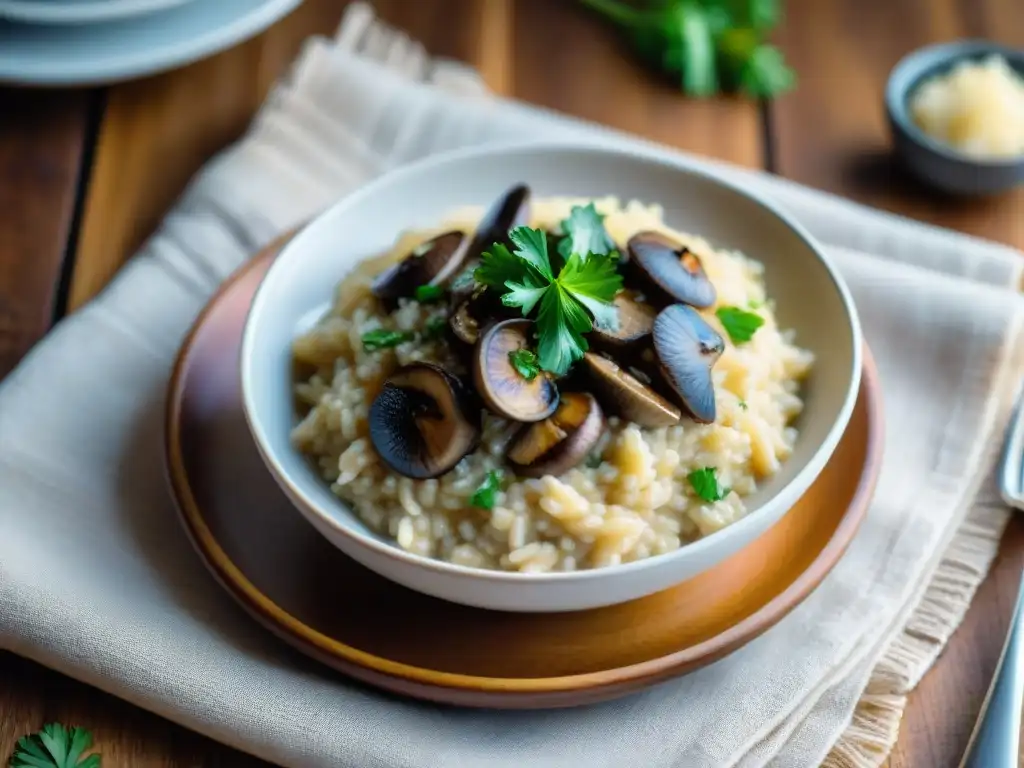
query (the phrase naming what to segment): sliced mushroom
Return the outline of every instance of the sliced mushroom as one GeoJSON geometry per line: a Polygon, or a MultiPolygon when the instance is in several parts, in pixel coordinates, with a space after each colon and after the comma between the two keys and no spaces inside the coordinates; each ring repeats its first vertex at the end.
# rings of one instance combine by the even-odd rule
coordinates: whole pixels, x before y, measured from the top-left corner
{"type": "Polygon", "coordinates": [[[497,241],[510,246],[508,234],[513,227],[528,224],[530,216],[530,188],[524,184],[517,184],[501,195],[481,217],[468,252],[469,259],[479,259],[481,253],[497,241]]]}
{"type": "Polygon", "coordinates": [[[468,246],[463,269],[452,281],[450,306],[452,313],[466,300],[470,298],[477,286],[473,276],[474,271],[480,264],[480,256],[496,242],[511,246],[509,232],[513,227],[528,224],[530,214],[530,190],[526,185],[520,184],[509,189],[484,213],[468,246]]]}
{"type": "Polygon", "coordinates": [[[667,400],[638,378],[625,370],[612,360],[592,352],[584,354],[583,362],[593,390],[606,410],[646,428],[658,428],[678,423],[682,415],[680,409],[667,400]]]}
{"type": "Polygon", "coordinates": [[[371,407],[369,415],[370,437],[375,449],[383,461],[395,471],[405,476],[417,479],[436,477],[450,470],[477,445],[480,432],[478,407],[474,407],[472,395],[458,379],[439,366],[427,363],[416,363],[402,367],[387,380],[371,407]]]}
{"type": "Polygon", "coordinates": [[[627,270],[637,285],[651,301],[661,304],[681,302],[700,308],[712,307],[716,299],[716,290],[704,271],[700,258],[685,247],[662,234],[654,231],[644,231],[634,235],[628,242],[629,260],[626,264],[627,270]]]}
{"type": "Polygon", "coordinates": [[[516,317],[519,311],[503,304],[495,292],[477,285],[476,291],[449,312],[449,324],[456,337],[467,344],[474,345],[477,341],[482,329],[486,329],[496,322],[516,317]]]}
{"type": "Polygon", "coordinates": [[[666,382],[678,396],[681,403],[697,422],[712,423],[716,416],[715,394],[711,374],[711,370],[724,349],[724,339],[691,307],[675,303],[663,310],[656,319],[653,332],[654,345],[660,366],[660,371],[666,382]]]}
{"type": "Polygon", "coordinates": [[[532,322],[525,319],[513,319],[497,323],[484,332],[477,345],[474,355],[474,381],[478,393],[491,410],[500,416],[520,422],[538,422],[550,416],[558,406],[559,399],[557,387],[548,373],[541,371],[531,380],[527,380],[512,364],[509,354],[528,347],[532,322]]]}
{"type": "Polygon", "coordinates": [[[590,338],[595,346],[606,348],[610,351],[619,350],[625,347],[637,345],[650,336],[657,313],[651,305],[638,299],[635,292],[623,291],[614,297],[613,304],[617,308],[618,320],[618,327],[614,330],[601,328],[595,325],[590,338]]]}
{"type": "Polygon", "coordinates": [[[561,475],[584,460],[601,438],[605,424],[604,416],[598,403],[592,394],[582,392],[564,393],[556,411],[551,417],[540,422],[524,426],[513,440],[506,454],[506,459],[518,475],[528,477],[540,477],[546,475],[561,475]]]}
{"type": "Polygon", "coordinates": [[[379,275],[372,284],[372,294],[387,302],[393,302],[400,298],[413,296],[417,288],[424,285],[440,285],[456,274],[465,259],[470,240],[462,231],[448,231],[418,246],[402,260],[379,275]]]}

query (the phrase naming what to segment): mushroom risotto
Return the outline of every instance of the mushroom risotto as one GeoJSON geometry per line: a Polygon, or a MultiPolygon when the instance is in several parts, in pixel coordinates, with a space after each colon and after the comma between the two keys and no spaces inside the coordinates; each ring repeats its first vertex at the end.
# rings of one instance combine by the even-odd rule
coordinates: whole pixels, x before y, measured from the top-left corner
{"type": "Polygon", "coordinates": [[[614,565],[672,551],[744,517],[744,500],[790,456],[797,434],[791,423],[803,407],[798,388],[814,361],[810,352],[795,345],[792,332],[777,327],[771,301],[764,293],[761,264],[743,254],[717,249],[699,237],[666,226],[659,206],[611,199],[531,199],[529,188],[517,185],[487,209],[461,209],[433,230],[402,233],[391,253],[361,265],[339,285],[331,311],[293,344],[300,421],[292,433],[294,445],[314,461],[326,483],[372,528],[408,552],[473,567],[528,572],[574,570],[614,565]]]}

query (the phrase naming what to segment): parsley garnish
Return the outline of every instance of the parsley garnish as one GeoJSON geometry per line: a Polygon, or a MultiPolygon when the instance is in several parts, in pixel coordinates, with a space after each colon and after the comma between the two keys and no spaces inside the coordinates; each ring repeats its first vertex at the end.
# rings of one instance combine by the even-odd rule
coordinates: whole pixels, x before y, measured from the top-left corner
{"type": "MultiPolygon", "coordinates": [[[[505,305],[520,308],[524,316],[528,316],[539,306],[536,319],[540,368],[559,375],[566,373],[573,362],[581,358],[589,347],[582,334],[591,331],[595,322],[599,327],[613,329],[618,325],[617,311],[610,302],[622,286],[622,279],[616,270],[616,261],[608,254],[571,252],[556,276],[553,272],[547,248],[547,240],[544,231],[518,226],[509,233],[515,252],[497,242],[481,256],[481,266],[473,273],[478,282],[499,292],[505,305]]],[[[567,237],[571,242],[592,243],[593,235],[587,229],[585,209],[576,208],[585,212],[580,220],[578,233],[567,237]]]]}
{"type": "Polygon", "coordinates": [[[765,39],[781,18],[778,0],[651,0],[639,7],[619,0],[580,0],[586,5],[606,18],[627,33],[640,57],[649,64],[679,78],[682,89],[693,96],[711,96],[720,90],[745,92],[750,97],[768,99],[792,88],[795,82],[794,73],[785,63],[779,49],[767,43],[765,39]]]}
{"type": "Polygon", "coordinates": [[[717,469],[713,467],[706,467],[694,471],[688,474],[687,478],[691,486],[698,496],[706,502],[712,503],[722,500],[731,492],[731,488],[726,488],[721,485],[717,477],[717,469]]]}
{"type": "Polygon", "coordinates": [[[435,302],[443,298],[445,291],[441,286],[428,284],[419,286],[415,289],[415,300],[420,303],[426,303],[435,302]]]}
{"type": "Polygon", "coordinates": [[[406,341],[414,339],[414,333],[403,331],[395,331],[383,329],[376,329],[363,334],[361,338],[363,346],[366,351],[374,351],[386,348],[394,347],[406,341]]]}
{"type": "Polygon", "coordinates": [[[737,344],[749,341],[757,330],[764,324],[764,319],[757,314],[732,306],[718,308],[716,314],[733,343],[737,344]]]}
{"type": "Polygon", "coordinates": [[[423,335],[428,340],[438,338],[442,336],[444,331],[448,324],[447,318],[438,316],[431,318],[427,321],[423,335]]]}
{"type": "Polygon", "coordinates": [[[748,409],[748,405],[746,401],[744,400],[739,400],[738,405],[738,407],[742,410],[746,411],[748,409]]]}
{"type": "Polygon", "coordinates": [[[517,349],[509,353],[509,359],[511,364],[522,377],[528,381],[532,381],[540,373],[540,369],[537,355],[533,352],[527,349],[517,349]]]}
{"type": "Polygon", "coordinates": [[[560,255],[567,260],[572,253],[585,255],[590,254],[604,255],[611,253],[615,245],[604,228],[602,215],[598,213],[592,202],[585,206],[573,206],[568,217],[561,222],[561,228],[566,236],[559,244],[560,255]]]}
{"type": "Polygon", "coordinates": [[[495,506],[496,500],[496,495],[500,488],[502,474],[500,470],[491,470],[487,474],[484,480],[470,498],[470,505],[479,509],[490,510],[495,506]]]}
{"type": "Polygon", "coordinates": [[[101,768],[101,759],[99,755],[81,756],[92,746],[92,737],[89,731],[78,727],[70,728],[58,723],[51,723],[43,727],[38,733],[22,737],[17,743],[8,768],[101,768]]]}

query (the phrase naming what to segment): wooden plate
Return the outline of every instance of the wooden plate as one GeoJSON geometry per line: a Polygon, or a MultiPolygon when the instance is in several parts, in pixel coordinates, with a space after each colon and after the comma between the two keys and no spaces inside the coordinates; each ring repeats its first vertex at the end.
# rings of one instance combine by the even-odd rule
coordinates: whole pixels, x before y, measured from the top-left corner
{"type": "Polygon", "coordinates": [[[351,676],[393,692],[459,705],[517,708],[567,706],[601,700],[631,692],[714,661],[760,635],[807,597],[840,558],[866,513],[882,458],[882,422],[879,383],[870,354],[866,356],[859,401],[845,436],[825,471],[798,504],[760,539],[710,571],[666,591],[621,605],[567,614],[512,614],[463,607],[407,590],[355,564],[320,536],[288,502],[262,464],[241,412],[237,358],[246,309],[280,242],[243,267],[214,297],[182,347],[170,385],[166,421],[166,451],[171,483],[186,529],[206,564],[225,588],[260,622],[298,649],[351,676]]]}

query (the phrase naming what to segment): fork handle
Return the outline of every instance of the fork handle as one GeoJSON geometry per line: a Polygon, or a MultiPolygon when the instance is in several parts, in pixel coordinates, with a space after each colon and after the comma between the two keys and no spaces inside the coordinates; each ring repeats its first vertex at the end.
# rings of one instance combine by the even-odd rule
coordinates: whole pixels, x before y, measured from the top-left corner
{"type": "Polygon", "coordinates": [[[960,768],[1018,768],[1019,754],[1019,740],[1024,689],[1024,602],[1024,578],[1022,581],[1010,625],[998,665],[960,768]]]}

